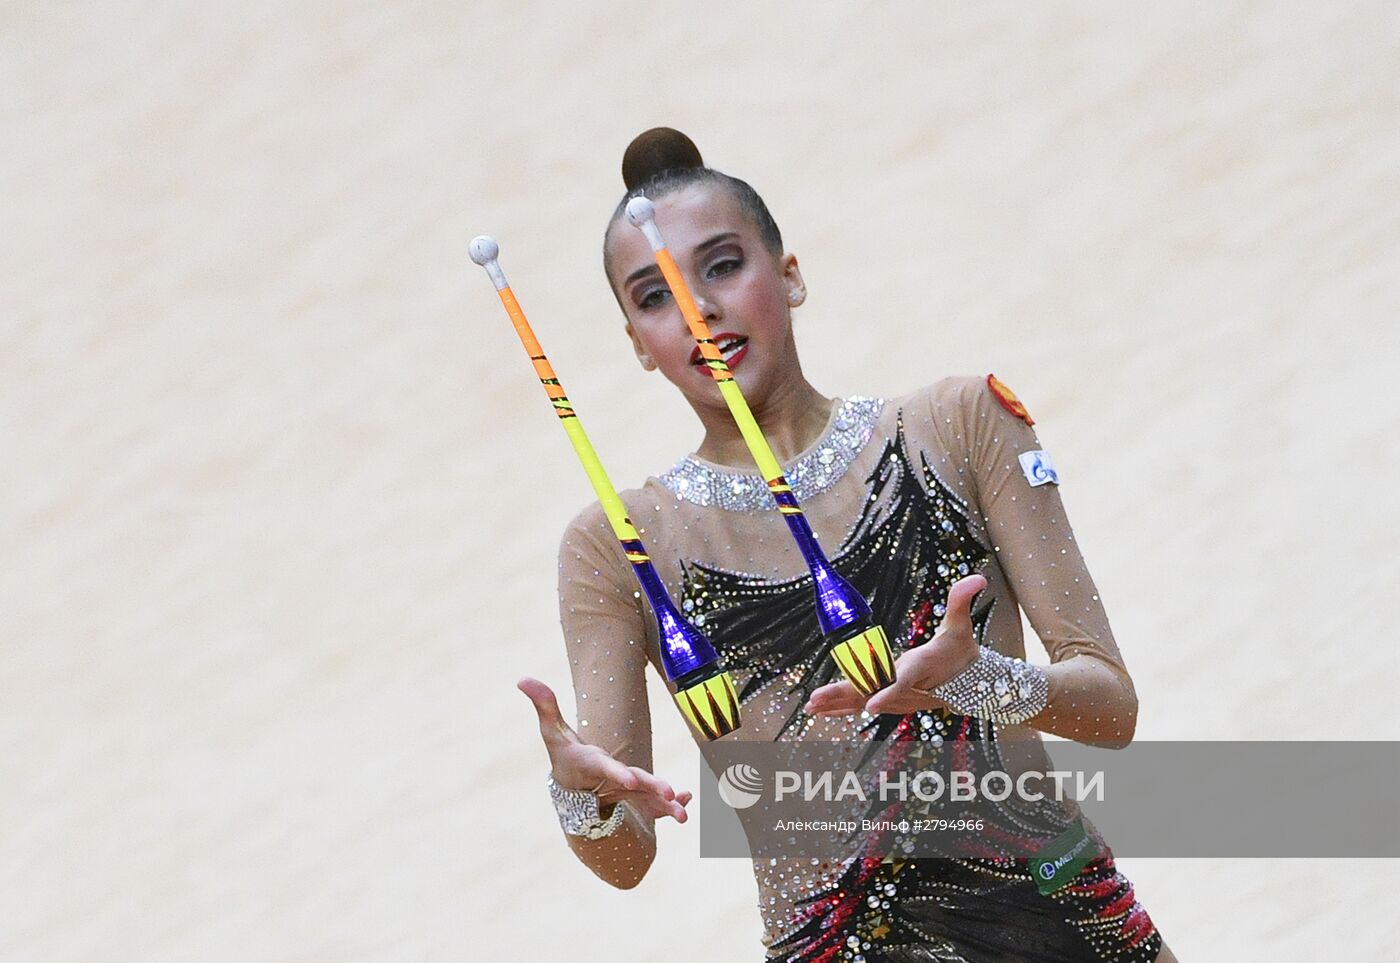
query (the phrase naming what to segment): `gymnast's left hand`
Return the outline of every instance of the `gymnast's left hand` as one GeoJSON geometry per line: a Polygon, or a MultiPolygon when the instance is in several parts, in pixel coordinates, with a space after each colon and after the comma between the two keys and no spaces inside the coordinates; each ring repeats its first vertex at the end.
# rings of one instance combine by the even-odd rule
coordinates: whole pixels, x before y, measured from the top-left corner
{"type": "Polygon", "coordinates": [[[987,584],[986,578],[978,573],[961,579],[949,588],[944,617],[934,637],[922,644],[907,650],[896,659],[896,682],[868,698],[847,681],[832,683],[814,690],[804,709],[808,714],[819,716],[851,715],[860,712],[902,714],[945,705],[929,694],[930,690],[957,675],[976,660],[979,646],[974,633],[970,612],[973,599],[987,584]]]}

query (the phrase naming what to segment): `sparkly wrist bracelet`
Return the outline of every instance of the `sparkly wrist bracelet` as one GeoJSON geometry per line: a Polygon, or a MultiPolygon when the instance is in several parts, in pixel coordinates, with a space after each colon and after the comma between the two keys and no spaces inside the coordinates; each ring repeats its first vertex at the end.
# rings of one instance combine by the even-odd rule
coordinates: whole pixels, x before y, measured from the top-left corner
{"type": "Polygon", "coordinates": [[[1017,724],[1033,717],[1045,707],[1048,701],[1048,678],[1043,668],[999,653],[986,646],[981,646],[977,659],[959,674],[930,690],[930,694],[946,703],[959,714],[985,719],[1002,724],[1017,724]]]}
{"type": "Polygon", "coordinates": [[[598,797],[594,793],[582,790],[571,790],[558,786],[551,773],[547,780],[547,786],[562,827],[566,834],[594,840],[604,838],[615,833],[621,824],[624,816],[623,806],[620,802],[614,805],[612,812],[606,817],[601,817],[598,797]]]}

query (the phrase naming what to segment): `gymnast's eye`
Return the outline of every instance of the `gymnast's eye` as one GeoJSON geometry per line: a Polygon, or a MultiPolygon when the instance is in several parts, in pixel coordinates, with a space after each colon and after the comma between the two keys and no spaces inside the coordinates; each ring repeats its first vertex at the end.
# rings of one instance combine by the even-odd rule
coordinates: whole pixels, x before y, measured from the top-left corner
{"type": "Polygon", "coordinates": [[[651,310],[658,307],[666,301],[671,294],[666,286],[662,285],[644,289],[636,296],[636,304],[643,310],[651,310]]]}
{"type": "Polygon", "coordinates": [[[718,278],[739,270],[743,264],[742,259],[736,256],[728,255],[718,259],[709,266],[706,273],[708,278],[718,278]]]}

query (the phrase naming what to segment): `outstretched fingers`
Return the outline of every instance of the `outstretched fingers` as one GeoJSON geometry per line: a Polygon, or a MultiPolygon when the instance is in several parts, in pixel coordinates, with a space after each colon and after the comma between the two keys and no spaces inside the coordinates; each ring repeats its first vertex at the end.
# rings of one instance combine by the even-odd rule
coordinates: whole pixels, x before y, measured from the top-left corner
{"type": "Polygon", "coordinates": [[[692,797],[689,792],[676,793],[669,783],[640,767],[627,765],[601,747],[584,742],[564,720],[555,695],[547,684],[526,676],[516,685],[530,700],[536,711],[540,732],[548,750],[555,779],[561,786],[588,790],[596,793],[602,803],[627,802],[640,812],[653,819],[669,816],[682,823],[688,819],[686,808],[692,797]]]}
{"type": "Polygon", "coordinates": [[[633,766],[632,772],[636,776],[637,788],[627,791],[599,792],[600,799],[604,801],[626,801],[641,813],[653,819],[669,816],[683,823],[688,819],[686,808],[693,795],[685,791],[677,794],[665,781],[633,766]]]}
{"type": "MultiPolygon", "coordinates": [[[[622,775],[613,777],[613,782],[623,791],[653,795],[666,803],[675,799],[675,793],[668,783],[642,768],[626,766],[610,758],[609,761],[623,770],[622,775]]],[[[599,790],[599,795],[606,795],[605,788],[599,790]]]]}
{"type": "Polygon", "coordinates": [[[591,765],[585,766],[591,776],[596,777],[597,785],[591,789],[601,797],[611,793],[622,793],[635,791],[642,787],[642,782],[635,769],[617,760],[601,750],[589,753],[591,765]]]}
{"type": "Polygon", "coordinates": [[[815,690],[804,707],[804,711],[810,715],[849,715],[861,711],[867,698],[848,681],[840,681],[823,686],[815,690]]]}

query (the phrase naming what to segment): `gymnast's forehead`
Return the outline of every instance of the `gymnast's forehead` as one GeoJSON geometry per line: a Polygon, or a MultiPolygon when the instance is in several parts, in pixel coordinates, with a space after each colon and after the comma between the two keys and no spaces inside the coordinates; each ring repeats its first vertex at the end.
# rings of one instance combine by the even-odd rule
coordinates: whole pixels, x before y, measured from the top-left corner
{"type": "MultiPolygon", "coordinates": [[[[654,199],[656,223],[674,256],[682,260],[698,247],[722,237],[733,240],[745,246],[763,246],[759,230],[734,196],[719,183],[693,183],[654,199]]],[[[645,236],[622,217],[610,226],[607,243],[612,279],[620,286],[637,271],[655,263],[653,254],[645,236]]]]}

